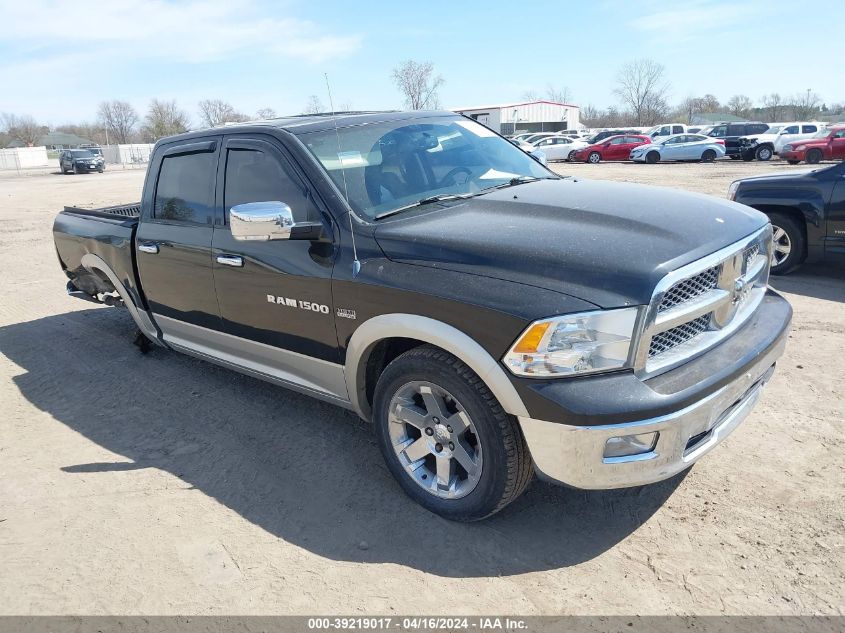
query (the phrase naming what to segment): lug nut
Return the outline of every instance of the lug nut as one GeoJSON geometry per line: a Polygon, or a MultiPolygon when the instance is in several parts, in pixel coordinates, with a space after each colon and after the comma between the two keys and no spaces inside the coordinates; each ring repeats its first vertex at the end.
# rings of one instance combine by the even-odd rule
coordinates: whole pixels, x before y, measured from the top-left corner
{"type": "Polygon", "coordinates": [[[448,445],[450,450],[454,450],[454,447],[455,449],[454,443],[450,442],[449,443],[448,445]]]}
{"type": "Polygon", "coordinates": [[[441,452],[443,449],[443,448],[442,444],[438,443],[435,445],[435,449],[437,452],[441,452]]]}
{"type": "Polygon", "coordinates": [[[432,420],[435,424],[439,423],[440,421],[438,417],[433,417],[432,420]]]}
{"type": "Polygon", "coordinates": [[[454,432],[453,431],[452,427],[449,425],[447,425],[447,431],[450,433],[454,432]]]}
{"type": "Polygon", "coordinates": [[[425,431],[426,435],[431,436],[433,435],[433,429],[429,427],[425,429],[425,431]]]}

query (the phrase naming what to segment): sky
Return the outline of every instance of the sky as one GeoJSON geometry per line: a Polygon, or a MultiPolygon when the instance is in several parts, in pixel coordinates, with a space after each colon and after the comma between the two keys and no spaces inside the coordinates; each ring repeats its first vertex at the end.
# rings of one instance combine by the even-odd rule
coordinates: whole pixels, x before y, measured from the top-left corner
{"type": "Polygon", "coordinates": [[[520,101],[527,90],[544,93],[548,85],[568,87],[573,104],[605,107],[618,102],[613,92],[620,66],[637,58],[651,58],[665,66],[672,104],[689,96],[713,93],[723,101],[740,92],[757,101],[770,91],[788,95],[812,89],[827,103],[845,102],[845,39],[834,37],[834,27],[823,16],[843,17],[840,0],[819,0],[807,11],[794,1],[764,0],[704,1],[700,0],[488,1],[483,3],[430,0],[423,2],[341,2],[333,0],[111,0],[92,3],[38,0],[0,1],[0,112],[28,114],[49,125],[94,120],[98,103],[108,99],[127,99],[143,114],[151,98],[174,99],[198,122],[196,102],[208,98],[222,98],[247,115],[268,106],[281,115],[300,113],[313,93],[328,105],[324,74],[328,74],[335,103],[357,109],[401,109],[403,100],[390,79],[391,70],[406,60],[431,61],[445,81],[439,93],[442,106],[452,108],[520,101]]]}

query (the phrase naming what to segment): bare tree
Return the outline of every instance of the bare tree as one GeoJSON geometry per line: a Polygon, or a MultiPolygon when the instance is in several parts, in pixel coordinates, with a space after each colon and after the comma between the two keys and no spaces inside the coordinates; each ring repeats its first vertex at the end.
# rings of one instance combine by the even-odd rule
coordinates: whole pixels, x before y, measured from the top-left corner
{"type": "Polygon", "coordinates": [[[429,62],[419,62],[408,60],[398,67],[393,69],[391,77],[394,83],[405,99],[406,106],[411,110],[437,109],[439,105],[438,88],[443,85],[444,79],[439,75],[435,75],[433,63],[429,62]]]}
{"type": "Polygon", "coordinates": [[[714,113],[719,111],[722,107],[720,101],[712,94],[709,93],[700,98],[701,102],[701,113],[714,113]]]}
{"type": "Polygon", "coordinates": [[[207,99],[199,102],[198,106],[202,123],[207,127],[217,127],[230,122],[242,122],[248,120],[247,116],[236,111],[232,105],[220,99],[207,99]]]}
{"type": "Polygon", "coordinates": [[[132,133],[139,120],[139,116],[137,112],[129,102],[118,100],[101,102],[98,111],[98,117],[101,123],[108,133],[110,142],[122,144],[130,142],[132,133]]]}
{"type": "Polygon", "coordinates": [[[154,141],[164,137],[182,133],[188,130],[190,125],[188,114],[177,106],[176,100],[166,101],[153,99],[150,103],[142,128],[142,133],[147,140],[154,141]]]}
{"type": "Polygon", "coordinates": [[[765,118],[770,122],[779,121],[785,118],[786,104],[779,93],[771,93],[761,98],[765,114],[765,118]]]}
{"type": "Polygon", "coordinates": [[[20,116],[12,114],[2,113],[2,131],[9,137],[22,143],[26,146],[31,146],[36,145],[40,137],[44,135],[46,129],[37,123],[34,118],[28,115],[24,115],[20,116]]]}
{"type": "Polygon", "coordinates": [[[669,84],[664,80],[665,69],[661,64],[649,59],[640,59],[627,64],[620,69],[617,79],[618,87],[615,91],[624,105],[631,111],[637,126],[652,125],[667,115],[669,108],[666,100],[669,90],[669,84]]]}
{"type": "Polygon", "coordinates": [[[689,96],[679,104],[677,113],[679,117],[683,119],[688,125],[692,123],[696,115],[702,113],[703,102],[702,98],[689,96]]]}
{"type": "Polygon", "coordinates": [[[558,103],[569,103],[572,99],[572,94],[570,90],[567,86],[564,86],[557,88],[549,84],[546,91],[546,98],[550,101],[558,103]]]}
{"type": "Polygon", "coordinates": [[[799,93],[793,97],[791,106],[794,120],[808,120],[818,116],[821,103],[819,95],[809,89],[803,93],[799,93]]]}
{"type": "Polygon", "coordinates": [[[99,124],[85,123],[75,124],[65,124],[55,127],[56,131],[73,134],[96,143],[103,145],[107,142],[106,134],[105,128],[99,124]]]}
{"type": "Polygon", "coordinates": [[[267,107],[259,109],[256,113],[256,119],[272,119],[278,117],[274,109],[267,107]]]}
{"type": "Polygon", "coordinates": [[[321,101],[317,95],[310,95],[302,114],[316,114],[326,112],[321,101]]]}
{"type": "Polygon", "coordinates": [[[522,95],[522,98],[526,101],[531,102],[540,100],[540,94],[534,89],[525,91],[522,95]]]}
{"type": "Polygon", "coordinates": [[[728,111],[735,116],[740,117],[747,117],[750,111],[753,107],[753,103],[751,99],[745,95],[735,95],[730,98],[726,104],[728,111]]]}

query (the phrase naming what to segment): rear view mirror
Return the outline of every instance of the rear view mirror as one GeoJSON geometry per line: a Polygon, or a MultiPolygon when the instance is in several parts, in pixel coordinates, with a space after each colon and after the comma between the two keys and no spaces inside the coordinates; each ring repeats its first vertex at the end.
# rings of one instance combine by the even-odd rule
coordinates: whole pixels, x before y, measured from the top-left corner
{"type": "Polygon", "coordinates": [[[229,219],[232,236],[238,241],[263,241],[289,239],[294,222],[291,208],[287,204],[277,201],[266,201],[240,204],[231,207],[229,219]]]}

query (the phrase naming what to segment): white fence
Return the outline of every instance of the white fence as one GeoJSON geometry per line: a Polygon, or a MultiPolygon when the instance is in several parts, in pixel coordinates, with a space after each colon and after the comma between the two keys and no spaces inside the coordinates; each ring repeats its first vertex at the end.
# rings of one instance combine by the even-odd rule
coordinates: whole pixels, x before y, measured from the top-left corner
{"type": "Polygon", "coordinates": [[[102,147],[103,155],[107,164],[133,165],[146,165],[149,161],[154,144],[117,144],[102,147]]]}
{"type": "Polygon", "coordinates": [[[30,168],[46,167],[50,165],[47,153],[46,147],[41,146],[39,147],[24,147],[0,149],[0,170],[18,170],[30,168]]]}

